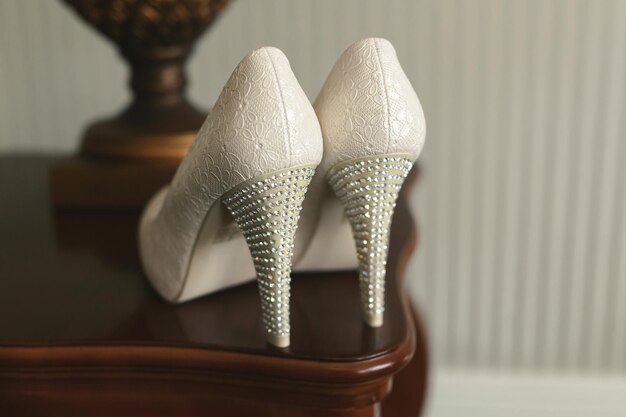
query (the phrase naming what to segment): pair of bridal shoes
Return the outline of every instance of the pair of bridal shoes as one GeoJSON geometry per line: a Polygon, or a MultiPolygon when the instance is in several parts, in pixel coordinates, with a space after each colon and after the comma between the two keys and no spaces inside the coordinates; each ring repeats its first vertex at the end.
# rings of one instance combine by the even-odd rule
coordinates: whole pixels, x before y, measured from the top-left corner
{"type": "Polygon", "coordinates": [[[361,306],[365,323],[373,327],[383,326],[385,275],[391,218],[401,185],[421,151],[425,135],[424,115],[417,96],[399,63],[393,46],[384,39],[368,38],[351,45],[337,60],[313,106],[299,85],[285,55],[277,48],[265,47],[252,51],[236,67],[170,183],[153,196],[145,208],[139,227],[140,254],[146,275],[162,297],[173,303],[179,303],[254,279],[258,281],[266,340],[277,347],[288,347],[290,334],[289,316],[290,272],[358,268],[361,306]]]}

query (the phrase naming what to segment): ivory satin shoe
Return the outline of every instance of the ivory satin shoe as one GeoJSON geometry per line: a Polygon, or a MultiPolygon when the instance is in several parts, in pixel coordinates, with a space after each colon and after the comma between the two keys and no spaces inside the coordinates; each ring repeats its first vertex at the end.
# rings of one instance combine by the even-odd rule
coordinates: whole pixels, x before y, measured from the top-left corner
{"type": "Polygon", "coordinates": [[[280,347],[289,345],[289,305],[291,260],[295,232],[304,195],[322,155],[322,138],[319,124],[312,106],[297,81],[284,54],[276,48],[260,48],[247,55],[236,68],[224,88],[171,182],[154,196],[144,210],[139,229],[140,254],[145,272],[155,289],[166,299],[173,303],[178,303],[223,289],[257,277],[267,342],[280,347]]]}
{"type": "Polygon", "coordinates": [[[425,119],[418,97],[401,67],[394,48],[386,39],[368,38],[352,44],[340,57],[331,71],[314,105],[323,134],[324,146],[323,159],[312,182],[303,213],[308,224],[318,225],[318,229],[298,266],[298,271],[323,268],[342,269],[358,267],[362,309],[366,323],[374,327],[383,325],[385,277],[391,219],[401,185],[420,153],[425,140],[425,119]],[[351,234],[355,243],[349,242],[351,234]]]}

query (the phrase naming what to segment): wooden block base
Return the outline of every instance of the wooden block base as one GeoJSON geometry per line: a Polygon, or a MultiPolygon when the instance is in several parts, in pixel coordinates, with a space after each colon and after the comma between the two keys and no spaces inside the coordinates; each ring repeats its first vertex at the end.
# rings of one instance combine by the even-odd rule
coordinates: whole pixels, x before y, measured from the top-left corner
{"type": "Polygon", "coordinates": [[[173,176],[180,161],[179,159],[152,160],[91,160],[78,157],[61,161],[50,168],[48,177],[52,202],[55,208],[66,209],[106,209],[129,208],[140,209],[158,189],[169,182],[173,176]]]}

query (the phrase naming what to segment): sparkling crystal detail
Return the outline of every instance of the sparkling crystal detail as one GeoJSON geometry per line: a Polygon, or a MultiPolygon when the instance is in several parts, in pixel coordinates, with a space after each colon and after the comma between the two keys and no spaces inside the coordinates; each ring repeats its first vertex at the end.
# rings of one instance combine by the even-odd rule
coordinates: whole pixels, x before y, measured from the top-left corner
{"type": "Polygon", "coordinates": [[[300,167],[277,172],[267,177],[246,182],[230,190],[223,198],[223,202],[235,220],[247,242],[255,267],[261,301],[263,321],[268,334],[276,336],[288,336],[290,332],[289,321],[289,305],[291,261],[295,234],[302,204],[307,188],[315,171],[313,167],[300,167]]]}
{"type": "Polygon", "coordinates": [[[413,160],[406,156],[390,156],[385,156],[362,158],[343,162],[332,168],[326,177],[335,193],[344,206],[346,214],[351,225],[357,251],[361,300],[361,307],[366,317],[377,316],[381,319],[384,311],[386,262],[387,260],[391,220],[400,188],[413,164],[413,160]]]}

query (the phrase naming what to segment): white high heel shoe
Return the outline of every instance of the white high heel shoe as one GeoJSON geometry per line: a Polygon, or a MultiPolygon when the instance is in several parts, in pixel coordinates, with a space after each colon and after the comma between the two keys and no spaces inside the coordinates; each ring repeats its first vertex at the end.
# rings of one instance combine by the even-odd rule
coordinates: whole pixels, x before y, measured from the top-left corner
{"type": "Polygon", "coordinates": [[[354,43],[343,53],[334,66],[314,105],[322,130],[324,141],[324,156],[312,182],[302,215],[308,219],[318,216],[318,229],[296,269],[301,270],[319,269],[328,266],[334,269],[347,269],[357,265],[360,281],[361,305],[366,323],[374,328],[383,325],[385,276],[391,218],[400,187],[423,147],[425,135],[425,121],[423,111],[417,96],[398,61],[396,53],[389,41],[370,37],[354,43]],[[332,193],[323,188],[326,180],[338,198],[329,197],[332,193]],[[351,228],[354,244],[346,243],[350,232],[351,228]],[[355,260],[353,247],[358,254],[355,260]],[[319,261],[329,259],[327,263],[319,261]]]}
{"type": "Polygon", "coordinates": [[[257,276],[267,341],[282,348],[289,345],[289,318],[290,270],[294,236],[305,191],[322,155],[322,139],[319,125],[312,107],[291,71],[287,58],[277,48],[259,48],[244,58],[234,71],[170,184],[156,194],[145,208],[139,228],[140,253],[145,272],[155,289],[169,302],[178,303],[235,285],[257,276]]]}

